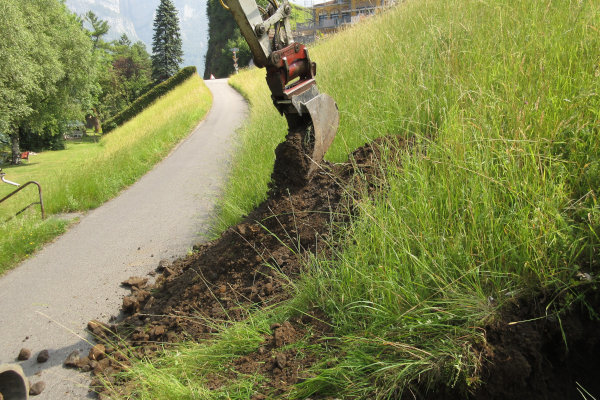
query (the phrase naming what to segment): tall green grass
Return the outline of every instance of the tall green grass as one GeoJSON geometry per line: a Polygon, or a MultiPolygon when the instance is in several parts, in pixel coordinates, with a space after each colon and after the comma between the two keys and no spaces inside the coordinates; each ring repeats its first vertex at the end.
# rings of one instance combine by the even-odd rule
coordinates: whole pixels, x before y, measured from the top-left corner
{"type": "MultiPolygon", "coordinates": [[[[47,214],[89,210],[96,207],[116,195],[124,188],[132,184],[169,153],[175,144],[188,135],[209,110],[212,99],[210,93],[200,78],[195,75],[160,99],[137,117],[105,136],[97,143],[70,144],[65,151],[45,152],[31,157],[29,162],[21,166],[4,168],[7,179],[20,183],[32,180],[38,181],[42,186],[47,214]]],[[[24,216],[0,225],[0,273],[64,230],[66,223],[51,218],[45,222],[39,221],[39,209],[34,208],[24,216]]],[[[0,217],[3,222],[26,205],[36,200],[37,192],[32,188],[18,194],[0,206],[0,217]]],[[[15,188],[2,183],[0,187],[0,196],[7,194],[15,188]]]]}
{"type": "MultiPolygon", "coordinates": [[[[479,328],[495,316],[496,309],[516,298],[541,292],[552,293],[579,285],[574,276],[580,268],[596,268],[598,210],[595,203],[600,148],[595,138],[598,127],[600,39],[596,28],[600,20],[600,4],[592,2],[500,1],[492,2],[412,1],[401,6],[397,11],[324,43],[320,50],[331,53],[346,42],[345,52],[357,55],[355,62],[336,75],[330,62],[321,68],[324,84],[341,105],[343,115],[342,138],[351,149],[367,137],[393,133],[416,138],[417,145],[397,160],[384,159],[384,165],[398,165],[385,170],[387,188],[377,198],[361,200],[358,216],[339,238],[340,249],[331,260],[316,260],[302,292],[307,300],[325,308],[343,338],[345,356],[336,367],[321,371],[320,377],[304,384],[305,393],[327,389],[364,397],[392,397],[414,381],[466,388],[476,380],[480,360],[471,345],[483,341],[479,328]],[[347,48],[360,41],[360,36],[371,38],[361,50],[347,48]],[[350,90],[339,82],[360,75],[350,90]]],[[[338,144],[331,157],[344,148],[338,144]]]]}
{"type": "MultiPolygon", "coordinates": [[[[358,194],[355,200],[357,215],[329,244],[334,252],[330,258],[311,260],[306,277],[298,284],[297,297],[280,312],[282,319],[291,306],[303,311],[314,305],[324,310],[334,325],[337,343],[322,354],[324,362],[314,367],[314,377],[298,385],[292,396],[305,397],[317,394],[351,398],[396,398],[417,383],[423,387],[452,387],[465,391],[480,383],[481,355],[473,348],[484,341],[482,326],[497,317],[498,309],[518,298],[544,293],[554,300],[546,311],[553,314],[566,305],[554,297],[559,292],[566,303],[582,298],[577,271],[597,272],[599,213],[596,199],[600,175],[599,114],[600,104],[600,3],[591,1],[443,0],[408,0],[384,15],[374,17],[319,43],[310,53],[319,66],[318,86],[337,100],[342,124],[327,158],[342,163],[352,149],[379,136],[394,134],[413,140],[415,145],[400,154],[392,147],[383,152],[381,167],[386,183],[376,195],[358,194]]],[[[277,144],[285,135],[285,122],[273,109],[264,80],[264,71],[250,70],[230,79],[249,99],[252,107],[223,208],[224,225],[234,223],[264,198],[277,144]]]]}
{"type": "Polygon", "coordinates": [[[242,128],[237,142],[238,150],[234,153],[230,178],[226,185],[224,195],[220,205],[221,210],[216,230],[221,231],[238,222],[242,215],[246,214],[259,204],[266,196],[267,187],[275,158],[274,151],[279,142],[285,139],[287,127],[285,120],[276,110],[273,106],[269,91],[264,79],[265,73],[264,69],[251,69],[230,77],[230,84],[239,91],[250,103],[249,123],[242,128]]]}

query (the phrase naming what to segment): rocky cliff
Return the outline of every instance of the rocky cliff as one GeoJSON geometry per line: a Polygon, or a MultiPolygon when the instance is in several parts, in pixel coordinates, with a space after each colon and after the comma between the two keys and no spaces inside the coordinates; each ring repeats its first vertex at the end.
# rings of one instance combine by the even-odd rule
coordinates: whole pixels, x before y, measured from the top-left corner
{"type": "MultiPolygon", "coordinates": [[[[111,27],[108,39],[116,39],[124,33],[133,41],[140,40],[146,44],[147,50],[151,53],[154,13],[160,0],[67,0],[66,4],[74,12],[81,15],[91,10],[102,19],[108,21],[111,27]]],[[[180,25],[184,55],[184,62],[182,66],[195,65],[198,70],[201,75],[204,69],[204,57],[206,53],[208,40],[208,23],[206,15],[206,0],[174,0],[174,4],[179,12],[180,25]]]]}

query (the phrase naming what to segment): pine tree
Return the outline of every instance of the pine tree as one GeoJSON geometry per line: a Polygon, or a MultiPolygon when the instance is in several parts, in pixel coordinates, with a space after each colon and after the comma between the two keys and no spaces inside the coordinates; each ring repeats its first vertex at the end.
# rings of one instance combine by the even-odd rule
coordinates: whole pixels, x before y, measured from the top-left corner
{"type": "Polygon", "coordinates": [[[96,14],[89,10],[84,17],[85,21],[89,22],[92,28],[90,31],[90,35],[92,39],[94,51],[98,48],[102,40],[102,36],[106,35],[110,28],[107,21],[102,20],[97,17],[96,14]]]}
{"type": "Polygon", "coordinates": [[[179,66],[183,59],[183,55],[177,11],[171,0],[161,0],[156,12],[156,16],[154,22],[154,30],[152,52],[152,77],[156,82],[161,82],[172,76],[179,70],[179,66]]]}

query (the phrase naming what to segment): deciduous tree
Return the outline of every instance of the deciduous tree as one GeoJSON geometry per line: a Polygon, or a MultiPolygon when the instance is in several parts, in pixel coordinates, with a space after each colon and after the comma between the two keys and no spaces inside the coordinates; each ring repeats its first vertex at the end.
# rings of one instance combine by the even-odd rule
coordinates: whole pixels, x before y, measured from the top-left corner
{"type": "Polygon", "coordinates": [[[12,144],[12,163],[18,163],[20,154],[19,141],[19,131],[26,130],[31,133],[58,135],[69,120],[82,118],[84,112],[90,105],[91,95],[95,85],[95,74],[94,65],[91,61],[92,53],[92,43],[76,16],[68,11],[63,2],[59,0],[1,0],[0,5],[0,85],[0,129],[10,136],[12,144]]]}
{"type": "Polygon", "coordinates": [[[139,41],[133,44],[126,44],[131,42],[122,37],[119,42],[113,43],[110,62],[105,67],[101,80],[102,93],[99,99],[99,103],[98,108],[104,121],[120,112],[129,105],[146,90],[152,85],[151,72],[151,63],[150,56],[146,50],[145,45],[139,41]]]}

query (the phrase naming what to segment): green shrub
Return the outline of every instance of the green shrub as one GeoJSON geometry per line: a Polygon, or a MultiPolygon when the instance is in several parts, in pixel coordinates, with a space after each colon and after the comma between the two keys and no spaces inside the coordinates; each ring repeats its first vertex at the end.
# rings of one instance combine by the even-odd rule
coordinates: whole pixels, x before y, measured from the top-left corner
{"type": "Polygon", "coordinates": [[[182,69],[177,74],[165,81],[159,84],[138,98],[127,108],[120,113],[109,119],[103,123],[103,133],[109,133],[117,127],[130,120],[136,116],[153,103],[155,100],[164,95],[190,77],[197,73],[196,66],[190,66],[182,69]]]}
{"type": "Polygon", "coordinates": [[[34,129],[26,127],[19,130],[20,149],[23,151],[31,151],[40,152],[44,150],[61,150],[65,149],[64,133],[68,132],[68,124],[64,123],[54,123],[48,124],[42,129],[34,129]]]}

